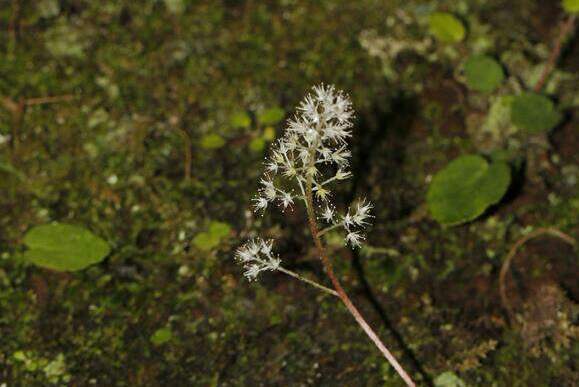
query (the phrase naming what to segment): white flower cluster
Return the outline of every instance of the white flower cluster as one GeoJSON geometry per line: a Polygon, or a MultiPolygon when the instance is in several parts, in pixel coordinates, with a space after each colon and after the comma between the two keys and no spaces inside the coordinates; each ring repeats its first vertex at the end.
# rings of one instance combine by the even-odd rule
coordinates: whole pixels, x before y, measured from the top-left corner
{"type": "Polygon", "coordinates": [[[267,270],[275,271],[280,267],[281,261],[278,257],[273,254],[272,250],[273,244],[273,240],[264,240],[259,238],[250,241],[236,250],[235,259],[242,264],[245,270],[244,274],[250,281],[256,279],[260,272],[267,270]]]}
{"type": "Polygon", "coordinates": [[[331,194],[329,187],[330,183],[347,179],[352,176],[348,169],[351,155],[346,142],[351,135],[353,112],[349,97],[332,86],[321,85],[313,87],[312,92],[307,95],[298,107],[298,112],[288,123],[283,137],[274,144],[270,158],[266,160],[266,171],[260,182],[261,186],[254,201],[255,211],[264,211],[270,203],[277,203],[284,209],[294,204],[294,200],[302,200],[306,203],[306,188],[310,183],[316,200],[324,209],[320,217],[334,228],[342,227],[347,231],[346,243],[358,247],[364,238],[360,231],[368,222],[372,205],[364,201],[359,202],[353,214],[349,212],[344,216],[336,216],[333,205],[329,201],[331,194]]]}
{"type": "Polygon", "coordinates": [[[347,232],[345,239],[346,243],[348,243],[353,247],[361,247],[361,243],[365,240],[365,237],[360,230],[369,225],[370,211],[373,207],[372,203],[368,202],[364,199],[363,199],[356,204],[353,214],[349,210],[342,220],[343,226],[347,232]]]}

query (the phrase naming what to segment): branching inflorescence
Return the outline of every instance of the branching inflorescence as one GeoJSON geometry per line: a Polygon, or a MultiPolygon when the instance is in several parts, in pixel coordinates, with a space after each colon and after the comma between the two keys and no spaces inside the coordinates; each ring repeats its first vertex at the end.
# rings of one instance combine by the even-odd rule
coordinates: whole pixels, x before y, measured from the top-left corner
{"type": "Polygon", "coordinates": [[[271,156],[266,162],[266,172],[260,182],[261,186],[257,196],[254,200],[254,206],[257,211],[264,211],[270,204],[278,204],[283,210],[293,205],[295,200],[302,200],[307,207],[306,188],[310,180],[316,203],[321,207],[318,218],[333,229],[343,227],[346,231],[345,242],[354,247],[359,247],[364,238],[360,230],[369,224],[371,204],[363,200],[356,205],[352,212],[348,211],[345,215],[339,216],[330,200],[331,196],[330,184],[350,178],[352,174],[348,171],[350,154],[346,141],[351,135],[353,112],[349,98],[341,92],[335,90],[333,86],[321,86],[313,87],[313,94],[307,95],[298,108],[299,113],[289,121],[284,137],[277,141],[274,145],[271,156]],[[281,177],[280,181],[274,181],[277,177],[281,177]]]}
{"type": "Polygon", "coordinates": [[[356,320],[409,386],[414,386],[412,380],[370,327],[347,295],[336,276],[321,239],[323,235],[332,230],[343,229],[345,244],[355,248],[360,247],[365,238],[363,231],[370,223],[372,204],[363,199],[353,205],[341,216],[331,202],[332,192],[330,188],[333,183],[345,180],[353,175],[348,171],[351,154],[346,141],[351,137],[354,113],[349,97],[332,86],[319,85],[314,87],[299,105],[297,114],[288,121],[283,137],[273,145],[270,157],[266,161],[257,196],[253,199],[255,211],[262,213],[272,205],[278,205],[283,211],[303,201],[306,209],[309,226],[317,252],[335,289],[330,289],[282,267],[280,258],[272,252],[273,242],[257,239],[250,241],[238,249],[235,256],[245,269],[245,276],[250,280],[255,280],[262,271],[281,271],[340,298],[356,320]],[[325,227],[320,230],[317,223],[322,223],[325,227]]]}

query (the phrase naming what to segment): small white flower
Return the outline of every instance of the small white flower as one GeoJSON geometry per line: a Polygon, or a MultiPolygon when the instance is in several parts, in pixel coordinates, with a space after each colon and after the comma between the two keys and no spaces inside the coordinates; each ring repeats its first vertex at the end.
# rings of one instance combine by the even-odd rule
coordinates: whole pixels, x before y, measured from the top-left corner
{"type": "Polygon", "coordinates": [[[261,210],[265,210],[266,209],[268,205],[268,201],[266,198],[259,196],[257,196],[257,197],[253,199],[254,203],[254,209],[256,212],[261,210]]]}
{"type": "Polygon", "coordinates": [[[353,217],[351,216],[349,212],[344,216],[343,222],[346,229],[347,230],[351,229],[349,228],[355,225],[353,217]]]}
{"type": "Polygon", "coordinates": [[[288,178],[292,178],[297,175],[297,169],[291,164],[289,165],[284,165],[284,169],[283,176],[284,176],[288,178]]]}
{"type": "Polygon", "coordinates": [[[350,126],[342,124],[336,124],[334,125],[328,125],[324,130],[324,137],[328,139],[334,140],[336,142],[340,143],[344,143],[347,138],[351,136],[351,132],[348,130],[350,126]]]}
{"type": "Polygon", "coordinates": [[[291,194],[286,192],[284,192],[281,196],[281,200],[283,208],[286,209],[289,205],[293,205],[293,198],[291,194]]]}
{"type": "Polygon", "coordinates": [[[331,159],[331,154],[332,156],[333,149],[329,147],[322,147],[316,151],[318,151],[320,153],[322,160],[326,161],[331,159]]]}
{"type": "Polygon", "coordinates": [[[251,254],[251,256],[255,256],[256,255],[260,252],[261,248],[261,239],[254,239],[249,242],[246,247],[249,254],[251,254]]]}
{"type": "Polygon", "coordinates": [[[266,163],[266,170],[274,175],[277,174],[279,167],[279,165],[275,160],[271,160],[266,163]]]}
{"type": "Polygon", "coordinates": [[[284,164],[284,153],[278,150],[275,150],[273,153],[271,163],[278,164],[276,165],[284,164]]]}
{"type": "Polygon", "coordinates": [[[310,176],[314,177],[318,175],[319,174],[319,170],[314,166],[311,166],[306,169],[306,176],[310,176]]]}
{"type": "Polygon", "coordinates": [[[352,217],[353,223],[359,226],[363,226],[368,224],[367,219],[372,216],[368,213],[373,207],[372,203],[368,202],[364,199],[363,199],[357,203],[356,210],[355,214],[352,217]]]}
{"type": "Polygon", "coordinates": [[[317,198],[321,199],[319,200],[327,201],[330,194],[330,191],[324,188],[323,186],[319,185],[315,187],[314,187],[313,191],[314,189],[317,198]]]}
{"type": "Polygon", "coordinates": [[[346,239],[346,243],[348,243],[353,247],[361,247],[361,243],[365,238],[358,232],[349,232],[346,236],[345,241],[346,239]]]}
{"type": "Polygon", "coordinates": [[[331,154],[332,161],[333,161],[341,167],[348,165],[348,160],[351,156],[351,152],[344,147],[343,147],[331,154]]]}
{"type": "Polygon", "coordinates": [[[331,223],[333,222],[334,216],[335,214],[333,209],[328,205],[327,204],[323,213],[322,212],[322,217],[326,222],[331,223]]]}
{"type": "Polygon", "coordinates": [[[350,178],[352,175],[352,173],[348,171],[345,171],[341,169],[340,169],[336,172],[335,179],[338,180],[344,180],[350,178]]]}
{"type": "Polygon", "coordinates": [[[265,179],[261,179],[260,182],[262,184],[263,188],[262,187],[262,192],[266,200],[271,201],[275,199],[276,197],[276,190],[274,186],[273,182],[266,177],[265,179]]]}
{"type": "Polygon", "coordinates": [[[296,118],[289,120],[287,130],[290,134],[295,135],[302,136],[310,130],[310,123],[305,120],[296,117],[296,118]]]}
{"type": "Polygon", "coordinates": [[[314,100],[310,95],[309,95],[304,98],[304,99],[299,106],[298,109],[302,111],[305,116],[311,121],[313,122],[317,119],[318,115],[318,108],[317,104],[314,100]]]}
{"type": "Polygon", "coordinates": [[[334,100],[335,96],[334,91],[334,87],[331,85],[326,85],[321,84],[313,87],[313,90],[316,95],[318,101],[323,104],[326,108],[332,104],[334,100]]]}
{"type": "Polygon", "coordinates": [[[267,241],[263,240],[259,240],[261,246],[260,251],[267,256],[270,256],[272,252],[273,244],[273,240],[269,240],[267,241]]]}
{"type": "Polygon", "coordinates": [[[281,261],[278,257],[273,255],[272,250],[273,244],[272,240],[265,241],[261,239],[255,239],[238,248],[235,254],[235,259],[244,267],[245,271],[244,275],[251,281],[257,279],[258,275],[263,271],[272,271],[276,270],[280,267],[281,261]]]}
{"type": "Polygon", "coordinates": [[[309,165],[310,157],[310,150],[307,148],[303,148],[299,150],[299,152],[298,157],[302,165],[306,166],[309,165]]]}
{"type": "Polygon", "coordinates": [[[260,272],[260,269],[258,265],[248,265],[244,274],[249,281],[255,280],[260,272]]]}

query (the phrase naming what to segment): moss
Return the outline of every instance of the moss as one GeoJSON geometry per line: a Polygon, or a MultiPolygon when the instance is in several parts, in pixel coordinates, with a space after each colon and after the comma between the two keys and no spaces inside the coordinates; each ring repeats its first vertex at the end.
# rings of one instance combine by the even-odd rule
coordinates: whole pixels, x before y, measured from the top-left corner
{"type": "MultiPolygon", "coordinates": [[[[29,106],[19,129],[16,147],[9,141],[15,116],[4,104],[0,109],[0,362],[0,383],[31,385],[261,385],[402,385],[337,300],[272,273],[259,284],[246,284],[231,259],[233,249],[256,227],[287,242],[281,247],[289,265],[305,275],[325,281],[298,211],[266,219],[245,214],[257,183],[263,152],[252,141],[263,133],[256,116],[275,105],[289,112],[310,85],[324,80],[350,92],[358,115],[353,162],[358,179],[333,194],[340,205],[359,192],[376,203],[376,223],[369,236],[370,254],[351,253],[338,243],[330,243],[337,271],[361,309],[417,379],[453,372],[468,385],[574,385],[578,345],[558,348],[553,356],[531,357],[518,330],[507,326],[494,283],[503,258],[515,237],[527,226],[552,225],[568,231],[576,228],[578,208],[571,170],[559,174],[557,168],[577,164],[575,148],[557,147],[558,163],[546,177],[549,189],[528,183],[477,221],[457,228],[441,228],[427,217],[422,205],[430,176],[459,154],[477,152],[482,144],[465,122],[473,107],[485,109],[485,104],[464,96],[461,84],[452,75],[463,51],[500,49],[510,74],[519,66],[525,79],[531,77],[535,61],[544,53],[533,42],[550,39],[527,14],[541,2],[521,0],[506,8],[501,1],[438,1],[439,10],[455,12],[470,28],[464,45],[445,49],[430,45],[421,23],[435,7],[420,1],[394,1],[387,5],[374,1],[183,2],[182,11],[161,1],[50,1],[21,3],[17,41],[0,40],[0,53],[13,52],[0,60],[0,95],[13,99],[63,96],[58,102],[29,106]],[[84,225],[108,241],[113,250],[105,262],[73,275],[59,275],[21,261],[22,237],[30,227],[54,220],[84,225]],[[389,51],[400,41],[402,51],[372,56],[363,38],[385,39],[389,51]],[[206,243],[196,243],[216,219],[231,227],[206,243]],[[171,339],[160,346],[150,341],[160,329],[170,329],[171,339]],[[230,121],[239,110],[250,114],[242,126],[230,121]],[[220,147],[202,147],[207,136],[219,137],[220,147]],[[22,178],[5,175],[5,164],[16,170],[22,178]],[[191,177],[185,177],[189,150],[191,177]]],[[[560,90],[560,98],[570,106],[576,93],[576,74],[566,64],[549,90],[560,90]]],[[[9,26],[13,8],[0,7],[0,25],[9,26]]],[[[570,143],[569,130],[553,133],[559,144],[570,143]]],[[[280,134],[283,123],[276,123],[266,132],[280,134]]],[[[572,251],[547,245],[559,253],[553,261],[572,251]]],[[[541,280],[547,268],[534,266],[541,280]]],[[[573,276],[572,268],[554,273],[573,276]]]]}

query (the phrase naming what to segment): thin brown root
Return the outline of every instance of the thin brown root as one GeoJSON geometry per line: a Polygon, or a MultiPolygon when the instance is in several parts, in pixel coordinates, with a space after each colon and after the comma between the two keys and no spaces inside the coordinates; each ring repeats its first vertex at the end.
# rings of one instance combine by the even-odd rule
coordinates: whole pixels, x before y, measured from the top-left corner
{"type": "Polygon", "coordinates": [[[563,232],[553,228],[538,228],[532,232],[518,239],[509,251],[502,265],[499,277],[499,286],[501,301],[503,306],[508,313],[508,317],[511,322],[514,321],[513,317],[514,315],[512,306],[508,298],[506,290],[506,276],[515,257],[518,250],[528,241],[542,235],[549,235],[560,239],[573,246],[577,245],[574,238],[563,232]]]}

